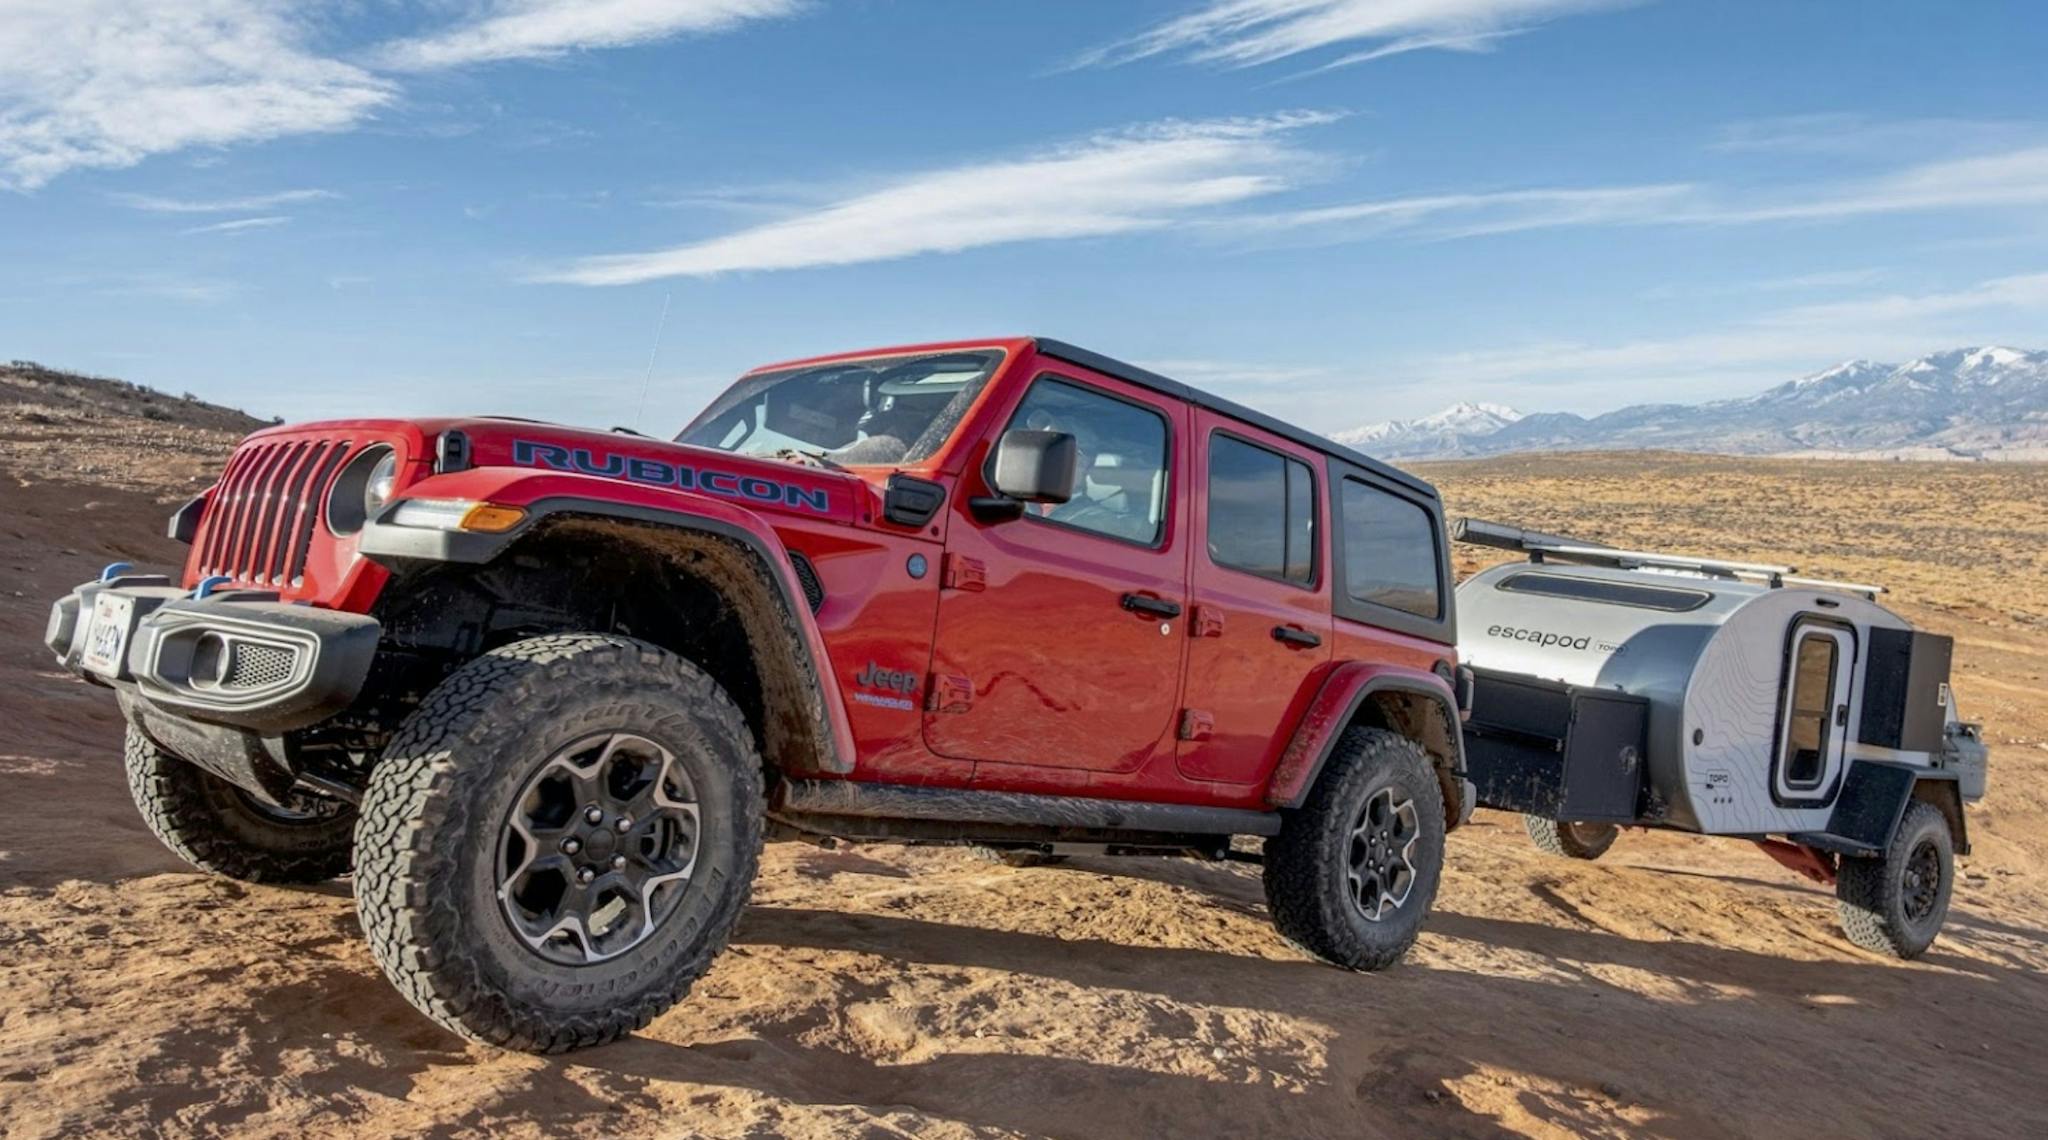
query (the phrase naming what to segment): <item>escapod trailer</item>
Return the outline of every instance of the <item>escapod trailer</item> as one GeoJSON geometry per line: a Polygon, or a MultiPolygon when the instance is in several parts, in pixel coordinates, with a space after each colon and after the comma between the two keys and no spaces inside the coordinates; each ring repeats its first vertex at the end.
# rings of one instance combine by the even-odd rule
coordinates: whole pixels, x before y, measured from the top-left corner
{"type": "Polygon", "coordinates": [[[1452,539],[1528,555],[1474,575],[1457,589],[1468,771],[1483,805],[1521,813],[1536,844],[1555,854],[1595,859],[1612,844],[1620,826],[1657,827],[1750,839],[1783,864],[1837,890],[1844,929],[1858,945],[1910,959],[1927,949],[1943,922],[1951,893],[1954,853],[1969,851],[1963,806],[1983,796],[1987,754],[1977,725],[1958,721],[1949,687],[1951,638],[1921,631],[1875,601],[1882,587],[1794,577],[1794,567],[1624,550],[1467,518],[1454,525],[1452,539]]]}

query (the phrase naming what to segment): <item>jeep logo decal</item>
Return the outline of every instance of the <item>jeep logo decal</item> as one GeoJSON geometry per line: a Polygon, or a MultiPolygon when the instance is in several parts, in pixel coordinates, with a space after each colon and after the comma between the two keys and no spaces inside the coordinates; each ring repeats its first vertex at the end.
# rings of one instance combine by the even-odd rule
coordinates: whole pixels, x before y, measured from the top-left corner
{"type": "Polygon", "coordinates": [[[830,513],[830,497],[828,491],[762,477],[717,470],[702,470],[681,464],[613,453],[594,453],[591,449],[520,439],[513,440],[513,464],[559,471],[570,471],[651,485],[699,491],[737,499],[830,513]]]}
{"type": "Polygon", "coordinates": [[[915,693],[919,683],[915,675],[909,672],[892,671],[871,660],[865,668],[853,678],[855,683],[863,687],[880,689],[907,695],[915,693]]]}

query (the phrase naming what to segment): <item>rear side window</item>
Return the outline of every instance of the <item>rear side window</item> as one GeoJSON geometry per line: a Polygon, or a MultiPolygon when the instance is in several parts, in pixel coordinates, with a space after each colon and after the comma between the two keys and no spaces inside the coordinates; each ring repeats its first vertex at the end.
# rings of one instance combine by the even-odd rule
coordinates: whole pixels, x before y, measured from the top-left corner
{"type": "Polygon", "coordinates": [[[1435,621],[1444,614],[1443,584],[1439,575],[1439,551],[1433,516],[1419,504],[1348,477],[1341,482],[1340,499],[1344,589],[1351,598],[1435,621]]]}
{"type": "Polygon", "coordinates": [[[1518,573],[1503,579],[1496,587],[1502,590],[1613,604],[1671,612],[1686,612],[1702,607],[1714,596],[1706,591],[1646,585],[1541,573],[1518,573]]]}
{"type": "Polygon", "coordinates": [[[1312,473],[1306,464],[1219,432],[1210,439],[1207,509],[1207,542],[1210,559],[1217,565],[1307,586],[1315,580],[1315,493],[1312,473]]]}

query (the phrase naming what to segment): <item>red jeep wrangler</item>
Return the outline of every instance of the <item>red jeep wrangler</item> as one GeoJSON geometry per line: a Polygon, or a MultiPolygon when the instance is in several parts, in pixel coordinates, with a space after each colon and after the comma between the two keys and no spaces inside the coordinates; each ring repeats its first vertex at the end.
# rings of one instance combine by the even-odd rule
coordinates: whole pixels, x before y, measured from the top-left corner
{"type": "Polygon", "coordinates": [[[502,418],[343,421],[264,429],[240,445],[217,484],[173,515],[171,533],[193,547],[179,583],[116,566],[55,604],[46,640],[69,668],[116,691],[128,721],[126,770],[141,813],[165,843],[199,868],[245,880],[312,883],[353,871],[361,923],[386,974],[424,1013],[463,1035],[504,1046],[549,1052],[618,1038],[677,1002],[725,944],[748,896],[762,836],[973,844],[1009,852],[1105,851],[1258,859],[1279,931],[1324,960],[1365,970],[1395,963],[1414,940],[1438,886],[1446,832],[1471,810],[1452,678],[1455,642],[1446,534],[1432,487],[1344,448],[1152,373],[1053,340],[1017,338],[862,352],[775,365],[746,375],[671,442],[502,418]],[[1262,837],[1263,855],[1231,847],[1235,836],[1262,837]]]}

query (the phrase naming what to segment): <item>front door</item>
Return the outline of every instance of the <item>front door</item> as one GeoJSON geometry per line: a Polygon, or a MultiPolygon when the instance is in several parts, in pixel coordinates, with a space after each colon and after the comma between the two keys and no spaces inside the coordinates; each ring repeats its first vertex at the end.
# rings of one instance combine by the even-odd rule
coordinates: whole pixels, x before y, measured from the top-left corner
{"type": "Polygon", "coordinates": [[[992,763],[1114,772],[1132,771],[1171,747],[1185,645],[1182,622],[1186,603],[1185,447],[1187,405],[1176,399],[1075,368],[1035,376],[1003,427],[1070,432],[1079,443],[1081,474],[1073,501],[1030,508],[1022,519],[991,522],[976,516],[966,499],[987,492],[982,476],[969,473],[952,505],[925,722],[926,744],[942,755],[992,763]]]}
{"type": "Polygon", "coordinates": [[[1794,625],[1786,667],[1786,680],[1781,701],[1776,759],[1773,768],[1773,795],[1780,803],[1790,806],[1821,806],[1833,800],[1843,767],[1847,742],[1855,650],[1854,633],[1837,623],[1803,620],[1794,625]]]}
{"type": "Polygon", "coordinates": [[[1188,779],[1241,784],[1259,781],[1272,769],[1331,658],[1331,614],[1326,592],[1322,485],[1315,453],[1197,408],[1194,482],[1201,492],[1196,528],[1200,538],[1192,553],[1189,661],[1175,765],[1188,779]]]}

